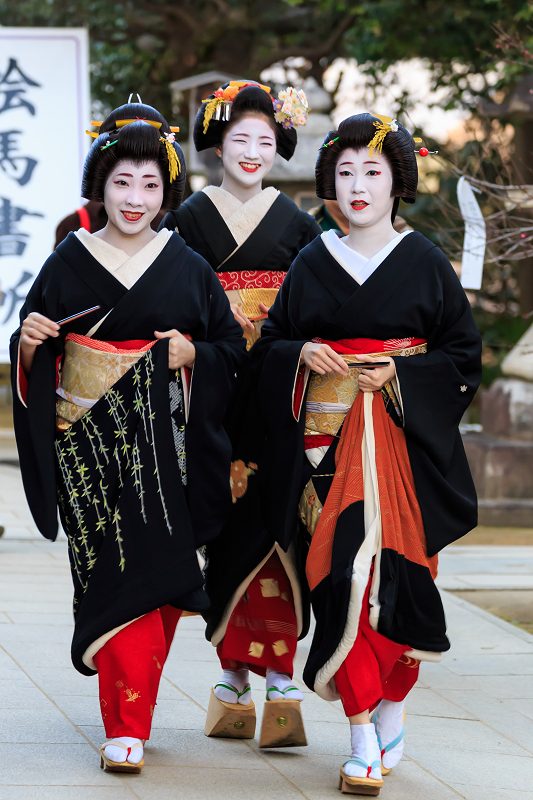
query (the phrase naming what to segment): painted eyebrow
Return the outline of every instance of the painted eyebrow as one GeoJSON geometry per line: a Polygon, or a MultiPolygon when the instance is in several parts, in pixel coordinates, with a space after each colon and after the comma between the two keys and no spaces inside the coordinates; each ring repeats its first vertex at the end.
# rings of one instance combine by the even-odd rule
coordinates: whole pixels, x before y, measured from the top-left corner
{"type": "MultiPolygon", "coordinates": [[[[143,179],[151,178],[155,178],[158,179],[158,175],[147,174],[142,176],[143,179]]],[[[119,176],[129,177],[133,177],[133,175],[129,173],[120,173],[115,176],[116,177],[121,177],[119,176]]]]}
{"type": "Polygon", "coordinates": [[[339,166],[349,165],[353,165],[353,162],[343,162],[337,166],[341,167],[339,166]]]}
{"type": "MultiPolygon", "coordinates": [[[[251,134],[244,133],[235,132],[235,133],[231,135],[236,136],[249,137],[250,135],[251,134]]],[[[274,140],[274,136],[273,134],[271,135],[263,135],[258,138],[262,139],[269,139],[274,140]]]]}
{"type": "Polygon", "coordinates": [[[373,164],[380,165],[380,162],[372,161],[366,161],[362,163],[365,164],[373,164]]]}

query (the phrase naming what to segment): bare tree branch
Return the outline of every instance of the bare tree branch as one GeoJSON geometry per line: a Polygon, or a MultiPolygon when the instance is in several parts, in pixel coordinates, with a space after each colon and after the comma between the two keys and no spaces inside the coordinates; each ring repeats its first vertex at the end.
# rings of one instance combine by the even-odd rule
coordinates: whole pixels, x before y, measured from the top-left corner
{"type": "Polygon", "coordinates": [[[327,40],[323,41],[312,46],[302,46],[298,47],[292,46],[284,47],[257,61],[252,62],[253,69],[259,73],[273,64],[284,61],[288,58],[295,57],[302,57],[307,59],[312,62],[316,62],[321,58],[328,55],[336,49],[342,38],[350,27],[356,15],[356,11],[351,11],[344,17],[340,21],[327,40]]]}

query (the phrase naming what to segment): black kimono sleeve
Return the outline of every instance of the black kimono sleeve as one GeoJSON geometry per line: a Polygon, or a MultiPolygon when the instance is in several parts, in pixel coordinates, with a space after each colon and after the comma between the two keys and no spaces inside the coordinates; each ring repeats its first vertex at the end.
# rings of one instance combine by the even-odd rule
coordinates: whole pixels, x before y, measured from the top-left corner
{"type": "MultiPolygon", "coordinates": [[[[55,424],[55,405],[56,359],[61,357],[63,352],[63,337],[49,338],[36,348],[31,371],[27,379],[27,392],[26,405],[21,401],[18,390],[19,380],[19,347],[21,327],[11,336],[10,347],[14,424],[23,483],[33,517],[43,536],[54,541],[57,535],[57,509],[55,501],[56,487],[55,460],[53,444],[53,432],[55,424]]],[[[57,255],[53,254],[44,265],[29,292],[20,313],[20,323],[33,311],[53,319],[57,319],[57,296],[51,276],[61,260],[57,255]]]]}
{"type": "Polygon", "coordinates": [[[481,374],[481,338],[473,318],[468,299],[452,267],[442,252],[435,247],[430,255],[437,281],[425,284],[432,297],[426,300],[435,306],[434,318],[428,334],[428,353],[394,358],[403,408],[405,434],[419,501],[423,516],[429,555],[433,555],[446,545],[463,535],[477,524],[477,508],[472,480],[465,457],[458,426],[479,385],[481,374]]]}
{"type": "Polygon", "coordinates": [[[254,347],[255,368],[257,372],[258,396],[267,439],[265,466],[262,487],[263,505],[266,524],[275,539],[286,549],[294,534],[297,500],[301,490],[303,442],[305,415],[299,412],[305,401],[305,391],[295,406],[298,384],[302,387],[303,369],[299,367],[302,349],[308,340],[302,338],[300,332],[292,327],[289,308],[294,305],[291,266],[263,327],[261,338],[254,347]],[[287,514],[287,509],[294,509],[294,514],[287,514]]]}
{"type": "Polygon", "coordinates": [[[203,341],[194,338],[196,355],[191,385],[191,397],[189,418],[186,430],[186,446],[188,463],[189,485],[188,492],[189,508],[198,547],[209,541],[219,532],[224,512],[221,506],[221,500],[229,506],[231,502],[229,467],[231,459],[231,444],[222,423],[235,382],[236,375],[246,358],[246,341],[242,335],[242,330],[232,314],[224,291],[216,274],[205,264],[206,278],[204,288],[209,309],[207,332],[203,341]]]}

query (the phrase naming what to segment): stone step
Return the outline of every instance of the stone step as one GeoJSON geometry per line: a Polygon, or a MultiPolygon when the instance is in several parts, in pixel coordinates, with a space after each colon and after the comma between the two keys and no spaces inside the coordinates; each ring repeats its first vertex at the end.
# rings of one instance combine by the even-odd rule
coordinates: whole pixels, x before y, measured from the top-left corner
{"type": "Polygon", "coordinates": [[[478,503],[479,525],[494,527],[517,527],[524,528],[533,527],[533,499],[493,499],[479,498],[478,503]]]}

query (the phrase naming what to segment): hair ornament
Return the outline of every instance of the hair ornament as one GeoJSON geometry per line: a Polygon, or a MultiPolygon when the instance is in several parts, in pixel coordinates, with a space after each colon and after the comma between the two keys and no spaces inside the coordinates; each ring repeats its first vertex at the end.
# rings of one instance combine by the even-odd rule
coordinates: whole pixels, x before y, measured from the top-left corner
{"type": "MultiPolygon", "coordinates": [[[[430,151],[425,147],[421,147],[419,150],[415,150],[415,154],[416,153],[423,157],[427,157],[430,154],[438,154],[439,151],[430,151]]],[[[418,141],[422,141],[419,138],[418,141]]],[[[417,139],[415,139],[416,143],[417,139]]]]}
{"type": "Polygon", "coordinates": [[[166,148],[169,166],[170,182],[171,183],[179,176],[181,169],[179,159],[174,146],[175,138],[175,134],[172,132],[166,134],[158,140],[163,143],[164,143],[166,148]]]}
{"type": "MultiPolygon", "coordinates": [[[[118,129],[134,122],[141,121],[147,122],[158,130],[160,129],[162,124],[161,122],[138,117],[134,119],[117,120],[114,126],[118,129]]],[[[91,121],[91,126],[99,128],[103,125],[102,121],[91,121]]],[[[86,130],[85,132],[93,138],[97,138],[99,134],[98,132],[93,132],[86,130]]],[[[170,131],[177,134],[181,128],[174,126],[170,126],[170,131]]]]}
{"type": "Polygon", "coordinates": [[[106,144],[102,146],[101,146],[100,150],[105,150],[112,146],[118,142],[118,138],[113,140],[108,140],[106,144]]]}
{"type": "Polygon", "coordinates": [[[287,87],[286,89],[279,92],[277,99],[273,99],[274,115],[276,122],[280,123],[285,129],[291,129],[297,126],[302,126],[306,125],[309,111],[308,102],[304,90],[297,90],[293,87],[287,87]]]}
{"type": "Polygon", "coordinates": [[[369,156],[372,156],[373,152],[381,153],[384,139],[389,132],[398,132],[398,121],[392,118],[371,113],[371,116],[377,117],[379,121],[373,123],[377,130],[374,136],[368,145],[369,156]]]}
{"type": "Polygon", "coordinates": [[[323,143],[319,149],[326,148],[333,145],[335,142],[339,140],[339,137],[338,136],[334,138],[327,142],[323,143]]]}
{"type": "Polygon", "coordinates": [[[228,121],[230,117],[232,104],[234,99],[240,90],[248,86],[256,86],[264,91],[268,94],[271,92],[270,87],[252,82],[244,81],[231,81],[225,89],[221,87],[215,91],[212,97],[202,100],[202,104],[205,104],[205,110],[203,124],[203,134],[207,133],[211,119],[228,121]]]}

